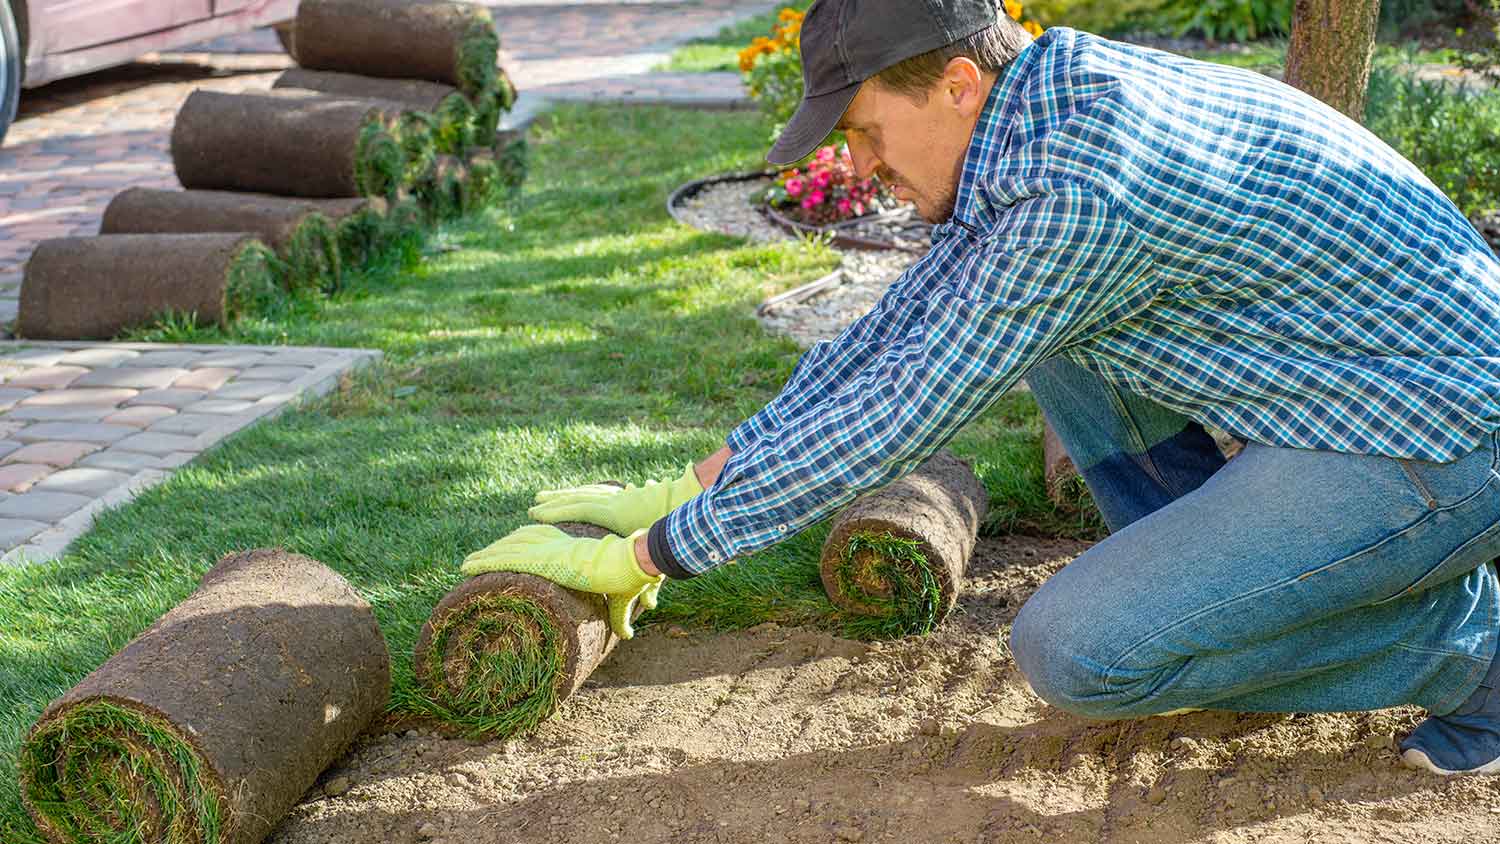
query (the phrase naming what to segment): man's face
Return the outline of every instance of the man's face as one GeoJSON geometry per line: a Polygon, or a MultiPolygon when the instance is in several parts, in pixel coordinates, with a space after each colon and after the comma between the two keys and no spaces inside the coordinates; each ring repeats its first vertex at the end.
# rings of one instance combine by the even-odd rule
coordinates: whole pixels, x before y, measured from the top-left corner
{"type": "Polygon", "coordinates": [[[982,91],[972,90],[955,92],[947,79],[936,84],[924,102],[891,90],[873,78],[863,83],[837,126],[845,133],[857,173],[862,179],[877,174],[899,200],[914,202],[919,215],[928,222],[941,223],[952,217],[956,190],[964,159],[979,109],[972,100],[988,93],[988,85],[980,80],[982,91]]]}

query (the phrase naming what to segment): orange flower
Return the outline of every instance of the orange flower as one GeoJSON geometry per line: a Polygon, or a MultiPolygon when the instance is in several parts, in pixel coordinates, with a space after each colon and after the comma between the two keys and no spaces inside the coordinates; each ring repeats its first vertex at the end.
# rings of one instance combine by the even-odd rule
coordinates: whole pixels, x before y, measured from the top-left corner
{"type": "Polygon", "coordinates": [[[790,22],[795,21],[800,23],[804,16],[802,13],[793,8],[788,7],[781,9],[778,15],[779,20],[785,22],[790,22]]]}
{"type": "Polygon", "coordinates": [[[1042,27],[1034,21],[1026,21],[1022,24],[1024,29],[1034,37],[1040,37],[1043,35],[1044,31],[1042,27]]]}
{"type": "Polygon", "coordinates": [[[1005,0],[1005,7],[1007,14],[1015,20],[1020,21],[1022,16],[1023,10],[1022,3],[1017,0],[1005,0]]]}

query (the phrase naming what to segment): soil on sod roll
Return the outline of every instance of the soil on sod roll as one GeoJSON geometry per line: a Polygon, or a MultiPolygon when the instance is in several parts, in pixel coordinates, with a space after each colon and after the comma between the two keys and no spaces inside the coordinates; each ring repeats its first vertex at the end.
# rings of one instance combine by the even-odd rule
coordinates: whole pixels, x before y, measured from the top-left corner
{"type": "Polygon", "coordinates": [[[24,742],[19,763],[23,800],[42,834],[56,842],[111,841],[223,844],[252,844],[264,839],[325,768],[340,757],[385,708],[390,686],[389,653],[369,605],[335,572],[315,560],[280,550],[257,550],[226,556],[206,574],[195,592],[45,710],[24,742]]]}
{"type": "MultiPolygon", "coordinates": [[[[414,657],[414,670],[435,716],[465,734],[503,737],[531,727],[553,714],[559,703],[575,692],[620,641],[609,628],[606,604],[601,596],[568,590],[538,576],[508,572],[492,572],[470,578],[450,592],[437,606],[421,630],[414,657]]],[[[608,534],[603,528],[579,523],[564,523],[557,526],[573,536],[598,538],[608,534]]]]}
{"type": "Polygon", "coordinates": [[[871,632],[895,636],[930,632],[953,607],[988,504],[988,494],[968,463],[947,452],[937,453],[904,478],[854,501],[834,520],[821,557],[821,578],[828,596],[836,605],[871,618],[871,632]]]}
{"type": "MultiPolygon", "coordinates": [[[[253,233],[273,249],[281,260],[284,282],[289,289],[335,290],[341,285],[342,265],[336,227],[314,201],[229,191],[174,191],[132,187],[117,195],[105,210],[100,234],[133,234],[245,232],[253,233]]],[[[364,202],[358,199],[333,202],[364,202]]]]}
{"type": "Polygon", "coordinates": [[[400,105],[361,99],[332,97],[294,90],[253,93],[225,93],[197,89],[188,98],[177,115],[171,138],[171,151],[178,179],[188,189],[218,189],[311,198],[374,196],[391,197],[404,185],[408,163],[399,132],[402,111],[400,105]]]}
{"type": "Polygon", "coordinates": [[[475,97],[495,84],[499,39],[487,8],[475,4],[413,0],[302,0],[297,17],[298,63],[304,68],[352,73],[376,77],[421,79],[450,84],[475,97]]]}
{"type": "Polygon", "coordinates": [[[473,141],[476,129],[476,109],[470,98],[451,85],[416,79],[387,79],[337,72],[293,68],[284,72],[273,85],[273,89],[289,89],[306,90],[334,96],[363,98],[393,102],[430,115],[433,123],[432,130],[437,150],[444,153],[461,154],[473,141]]]}
{"type": "Polygon", "coordinates": [[[198,322],[223,324],[243,312],[252,310],[279,296],[274,254],[252,234],[121,234],[46,240],[36,247],[26,267],[20,292],[17,335],[37,339],[108,339],[133,326],[142,325],[168,315],[192,315],[198,322]]]}

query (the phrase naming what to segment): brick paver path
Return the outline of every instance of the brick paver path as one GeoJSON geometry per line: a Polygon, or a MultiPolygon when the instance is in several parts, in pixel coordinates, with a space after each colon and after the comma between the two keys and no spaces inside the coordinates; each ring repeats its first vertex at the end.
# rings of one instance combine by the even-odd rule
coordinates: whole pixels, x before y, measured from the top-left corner
{"type": "Polygon", "coordinates": [[[248,346],[199,346],[135,343],[48,343],[0,341],[0,556],[0,564],[52,559],[91,524],[94,514],[165,478],[169,472],[239,429],[288,407],[294,400],[323,393],[335,386],[341,375],[380,356],[367,350],[248,346]]]}
{"type": "MultiPolygon", "coordinates": [[[[0,325],[13,320],[23,266],[36,242],[49,237],[95,234],[104,208],[115,194],[130,186],[177,187],[167,148],[172,121],[182,101],[195,87],[226,91],[264,90],[291,62],[269,29],[200,44],[183,52],[150,55],[131,65],[24,92],[19,116],[0,152],[0,325]]],[[[650,74],[650,69],[666,60],[675,44],[715,32],[726,24],[777,5],[767,0],[654,0],[622,3],[494,0],[491,4],[502,35],[502,60],[523,93],[516,116],[531,114],[553,99],[660,100],[723,106],[744,98],[735,74],[650,74]]]]}

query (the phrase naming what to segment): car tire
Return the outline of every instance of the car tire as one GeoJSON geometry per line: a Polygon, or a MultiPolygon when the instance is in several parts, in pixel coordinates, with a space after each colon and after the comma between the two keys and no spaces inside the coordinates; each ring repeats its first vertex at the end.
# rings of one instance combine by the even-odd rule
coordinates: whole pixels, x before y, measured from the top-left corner
{"type": "Polygon", "coordinates": [[[287,55],[296,61],[295,37],[296,27],[295,20],[278,23],[273,25],[274,30],[280,43],[287,55]]]}
{"type": "Polygon", "coordinates": [[[23,64],[16,18],[8,0],[0,0],[0,144],[2,144],[7,130],[15,117],[19,100],[23,64]]]}

